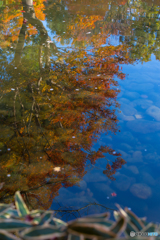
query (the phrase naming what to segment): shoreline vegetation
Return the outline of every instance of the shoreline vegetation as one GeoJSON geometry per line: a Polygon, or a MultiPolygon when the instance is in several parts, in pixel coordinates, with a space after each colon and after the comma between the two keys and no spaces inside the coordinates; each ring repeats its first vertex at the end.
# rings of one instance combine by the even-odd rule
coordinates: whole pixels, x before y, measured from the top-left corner
{"type": "Polygon", "coordinates": [[[93,240],[110,239],[128,239],[128,237],[135,237],[137,239],[154,239],[158,236],[159,228],[156,224],[152,223],[147,223],[145,218],[139,218],[131,211],[127,208],[124,210],[117,204],[118,211],[114,211],[115,222],[110,220],[109,221],[110,213],[104,213],[80,218],[70,221],[67,223],[59,219],[54,217],[54,211],[36,210],[29,211],[19,191],[15,192],[15,205],[11,204],[0,204],[0,239],[3,240],[44,240],[51,240],[55,239],[68,240],[95,239],[93,240]],[[148,238],[148,236],[155,236],[152,238],[148,238]]]}

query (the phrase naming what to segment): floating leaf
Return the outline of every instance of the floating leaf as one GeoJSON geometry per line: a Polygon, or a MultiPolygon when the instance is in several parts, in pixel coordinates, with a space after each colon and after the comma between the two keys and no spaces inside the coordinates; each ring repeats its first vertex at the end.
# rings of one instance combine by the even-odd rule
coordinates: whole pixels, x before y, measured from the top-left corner
{"type": "Polygon", "coordinates": [[[19,191],[18,190],[15,194],[15,204],[18,211],[19,216],[24,216],[29,215],[29,211],[24,201],[23,200],[21,195],[19,191]]]}

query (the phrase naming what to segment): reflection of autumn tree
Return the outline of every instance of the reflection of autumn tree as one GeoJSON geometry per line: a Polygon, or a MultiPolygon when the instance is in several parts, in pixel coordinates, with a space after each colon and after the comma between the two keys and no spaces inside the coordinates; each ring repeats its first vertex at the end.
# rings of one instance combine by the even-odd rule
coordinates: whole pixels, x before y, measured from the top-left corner
{"type": "Polygon", "coordinates": [[[72,37],[73,39],[72,45],[74,44],[75,47],[86,47],[86,45],[94,45],[95,47],[105,43],[108,33],[106,29],[102,29],[103,25],[103,18],[104,17],[99,14],[93,14],[93,10],[91,15],[84,15],[84,11],[81,13],[78,9],[79,4],[78,2],[74,3],[62,1],[61,3],[55,1],[53,5],[50,1],[48,2],[49,6],[47,4],[45,11],[46,15],[46,19],[48,26],[54,34],[55,31],[57,35],[56,37],[55,35],[55,40],[60,42],[62,44],[68,44],[70,41],[72,37]],[[74,4],[76,8],[77,6],[77,11],[73,14],[70,10],[74,4]],[[66,6],[67,8],[69,10],[66,10],[66,6]]]}
{"type": "MultiPolygon", "coordinates": [[[[1,78],[6,80],[2,81],[1,90],[2,96],[0,104],[1,133],[0,140],[2,148],[0,165],[3,171],[1,175],[1,182],[5,182],[3,189],[0,193],[0,200],[9,199],[18,188],[23,194],[31,209],[40,206],[46,209],[50,207],[52,199],[58,194],[58,190],[63,186],[68,187],[78,183],[85,173],[86,162],[89,161],[94,165],[98,158],[106,158],[106,162],[107,166],[104,172],[109,178],[113,179],[113,175],[125,162],[120,155],[107,146],[101,146],[97,151],[93,150],[93,146],[99,136],[103,132],[107,133],[111,132],[116,133],[117,129],[117,123],[116,110],[118,106],[116,99],[118,92],[118,84],[114,79],[115,76],[124,79],[124,75],[119,68],[119,64],[130,62],[128,49],[122,45],[115,47],[110,46],[102,47],[102,42],[98,39],[105,39],[107,35],[102,28],[100,36],[95,30],[97,21],[101,22],[103,20],[93,17],[92,22],[88,18],[80,16],[76,18],[75,24],[73,20],[68,27],[74,34],[75,38],[73,42],[73,47],[78,41],[84,43],[79,45],[84,47],[76,50],[74,48],[70,51],[58,51],[55,46],[51,44],[46,30],[40,20],[35,17],[33,6],[23,6],[24,11],[23,16],[31,25],[35,27],[38,33],[38,40],[33,41],[31,45],[24,44],[26,40],[25,36],[27,28],[23,21],[19,34],[14,56],[8,64],[6,59],[2,60],[5,67],[3,69],[1,78]],[[92,26],[93,30],[91,36],[85,39],[86,31],[92,26]],[[90,50],[86,50],[85,47],[89,43],[94,47],[90,50]],[[77,35],[78,30],[83,27],[81,38],[77,35]],[[115,161],[108,159],[110,154],[116,157],[115,161]],[[76,31],[74,24],[78,26],[76,31]]],[[[101,25],[98,25],[99,30],[101,25]]],[[[6,51],[5,46],[3,51],[6,51]]]]}
{"type": "Polygon", "coordinates": [[[114,34],[119,35],[119,39],[121,43],[126,44],[130,49],[130,57],[135,60],[137,59],[143,61],[149,61],[153,52],[158,60],[160,57],[160,53],[159,49],[160,45],[160,23],[159,18],[160,8],[159,4],[154,1],[154,5],[147,2],[150,1],[128,1],[128,3],[122,6],[111,4],[111,7],[109,11],[107,11],[105,18],[110,33],[114,34]]]}
{"type": "MultiPolygon", "coordinates": [[[[22,25],[24,18],[23,14],[24,16],[25,9],[23,9],[22,1],[20,0],[16,0],[18,1],[11,0],[7,1],[6,5],[5,0],[2,1],[4,2],[0,10],[0,15],[1,33],[3,30],[3,34],[1,36],[0,45],[1,47],[5,47],[13,45],[14,46],[15,45],[17,40],[18,40],[20,29],[22,25]],[[9,8],[8,6],[9,3],[9,8]]],[[[43,14],[44,6],[43,1],[39,0],[34,2],[34,7],[35,17],[36,17],[40,20],[44,20],[45,15],[43,14]]],[[[27,28],[27,32],[26,39],[28,35],[33,35],[37,34],[37,30],[34,25],[30,25],[32,24],[26,22],[27,28]]]]}
{"type": "MultiPolygon", "coordinates": [[[[32,199],[31,204],[35,206],[36,202],[47,208],[49,198],[44,198],[45,194],[53,198],[61,186],[71,186],[84,176],[85,172],[85,164],[88,159],[93,165],[98,158],[106,157],[106,153],[117,156],[118,169],[126,162],[117,154],[113,153],[113,149],[104,146],[97,151],[92,150],[93,144],[101,132],[116,132],[117,128],[117,120],[115,112],[117,105],[116,98],[118,91],[116,88],[117,82],[113,80],[113,76],[117,76],[123,79],[124,75],[119,70],[118,64],[128,62],[128,53],[126,49],[121,46],[118,47],[107,47],[95,50],[88,54],[86,51],[72,52],[66,54],[62,54],[59,58],[63,59],[65,63],[51,61],[52,69],[49,71],[44,71],[41,83],[37,92],[37,81],[39,77],[32,78],[29,82],[23,82],[20,75],[18,82],[19,87],[15,87],[15,91],[9,92],[1,101],[1,108],[6,108],[6,104],[9,104],[10,112],[11,116],[6,115],[3,121],[3,127],[4,131],[8,130],[10,137],[6,139],[0,139],[5,143],[6,147],[11,149],[11,153],[3,153],[1,162],[3,170],[2,181],[6,183],[6,175],[10,173],[13,178],[5,184],[3,195],[10,193],[14,193],[17,188],[27,192],[27,198],[32,199]],[[44,186],[33,191],[28,189],[43,184],[47,184],[47,181],[52,182],[52,185],[44,186]],[[57,172],[53,171],[57,166],[61,171],[57,172]],[[112,57],[114,53],[118,57],[112,57]],[[54,181],[58,181],[57,185],[54,181]]],[[[23,67],[23,76],[28,69],[23,67]]],[[[112,178],[112,171],[106,175],[112,178]]],[[[112,167],[114,170],[114,164],[111,163],[112,167]]],[[[8,86],[4,86],[4,91],[8,86]]]]}
{"type": "Polygon", "coordinates": [[[126,44],[130,49],[130,55],[134,60],[139,59],[143,61],[149,61],[151,55],[153,52],[158,60],[159,58],[159,42],[160,44],[159,33],[160,29],[159,22],[159,5],[155,0],[152,5],[146,1],[128,1],[116,0],[111,2],[97,1],[85,1],[61,1],[60,3],[55,1],[53,5],[49,0],[45,10],[48,27],[57,34],[56,41],[60,41],[62,44],[69,43],[70,39],[74,39],[72,43],[77,47],[84,47],[87,45],[96,47],[100,44],[106,44],[106,38],[110,35],[117,35],[120,43],[126,44]],[[102,9],[106,11],[106,14],[103,13],[102,9]],[[82,10],[81,6],[85,6],[82,10]],[[91,10],[92,14],[89,14],[91,10]],[[54,14],[54,20],[52,19],[54,14]]]}

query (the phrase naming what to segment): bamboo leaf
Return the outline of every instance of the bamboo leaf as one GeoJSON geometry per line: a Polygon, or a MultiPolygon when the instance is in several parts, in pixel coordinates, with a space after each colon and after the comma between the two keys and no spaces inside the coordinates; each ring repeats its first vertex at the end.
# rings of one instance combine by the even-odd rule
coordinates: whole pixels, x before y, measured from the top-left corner
{"type": "Polygon", "coordinates": [[[114,211],[113,213],[115,220],[118,220],[119,216],[120,218],[120,213],[118,211],[114,211]]]}
{"type": "Polygon", "coordinates": [[[22,240],[20,238],[16,237],[16,236],[9,233],[3,230],[0,230],[0,239],[3,240],[22,240]]]}
{"type": "Polygon", "coordinates": [[[0,204],[0,216],[4,214],[7,210],[8,210],[13,206],[10,204],[0,204]]]}
{"type": "Polygon", "coordinates": [[[5,214],[7,214],[11,217],[13,218],[16,217],[14,218],[19,217],[18,211],[15,209],[8,209],[5,214]]]}
{"type": "Polygon", "coordinates": [[[98,214],[86,216],[86,219],[94,219],[92,218],[97,219],[108,219],[110,217],[110,213],[109,212],[105,212],[105,213],[98,214]]]}
{"type": "Polygon", "coordinates": [[[21,195],[19,191],[18,190],[15,194],[15,204],[18,211],[19,216],[24,216],[29,215],[29,211],[24,201],[23,200],[21,195]]]}
{"type": "Polygon", "coordinates": [[[71,234],[69,234],[67,240],[81,240],[81,237],[77,235],[71,234]]]}
{"type": "Polygon", "coordinates": [[[135,225],[138,230],[138,231],[142,230],[142,229],[144,226],[143,222],[131,211],[127,208],[125,208],[125,210],[127,214],[129,217],[129,221],[135,225]]]}
{"type": "Polygon", "coordinates": [[[46,212],[43,210],[34,210],[30,212],[30,215],[34,217],[35,216],[39,216],[43,214],[44,213],[46,212]]]}
{"type": "Polygon", "coordinates": [[[40,219],[39,225],[47,224],[48,223],[52,220],[54,212],[52,211],[49,211],[45,212],[41,217],[41,221],[40,219]]]}
{"type": "Polygon", "coordinates": [[[37,240],[38,237],[38,240],[43,240],[57,237],[61,237],[66,235],[66,232],[61,230],[62,229],[53,226],[47,225],[43,226],[37,226],[30,229],[27,229],[21,232],[20,235],[22,238],[30,240],[37,240]]]}
{"type": "MultiPolygon", "coordinates": [[[[59,227],[64,226],[68,226],[66,225],[68,224],[63,221],[59,219],[55,218],[52,219],[56,226],[59,227]]],[[[51,224],[51,222],[48,223],[51,224]]]]}
{"type": "Polygon", "coordinates": [[[127,222],[127,226],[126,227],[125,232],[127,236],[130,236],[130,233],[131,231],[138,232],[138,228],[131,222],[129,217],[125,211],[117,204],[116,203],[117,208],[118,206],[119,212],[118,211],[114,211],[114,216],[117,221],[122,217],[122,216],[126,218],[127,222]]]}
{"type": "MultiPolygon", "coordinates": [[[[127,219],[127,224],[125,231],[125,232],[127,236],[130,236],[130,232],[132,231],[136,231],[134,232],[138,231],[136,227],[130,222],[128,222],[129,219],[127,219]]],[[[117,221],[119,221],[117,220],[121,218],[119,217],[123,215],[119,212],[117,211],[114,211],[114,216],[117,221]]]]}
{"type": "Polygon", "coordinates": [[[85,222],[89,223],[90,221],[90,223],[94,222],[92,223],[97,222],[103,222],[105,219],[105,221],[109,218],[110,214],[111,213],[102,213],[104,214],[100,214],[87,216],[84,218],[79,218],[75,220],[70,221],[69,224],[76,223],[85,223],[85,222]]]}
{"type": "Polygon", "coordinates": [[[127,219],[123,216],[120,217],[122,218],[119,218],[117,222],[114,223],[110,229],[110,231],[114,232],[115,233],[119,236],[125,229],[127,224],[127,219]]]}
{"type": "Polygon", "coordinates": [[[84,218],[79,218],[75,220],[70,221],[68,224],[71,226],[73,224],[78,223],[76,224],[81,223],[97,223],[103,225],[107,227],[111,226],[114,222],[110,220],[108,220],[108,219],[110,215],[110,213],[102,213],[104,214],[91,215],[84,218]]]}
{"type": "Polygon", "coordinates": [[[29,216],[32,218],[33,218],[32,224],[33,223],[37,225],[41,222],[43,214],[45,214],[45,211],[43,210],[34,210],[30,212],[29,216]]]}
{"type": "Polygon", "coordinates": [[[75,235],[85,235],[85,237],[93,238],[94,237],[100,237],[111,238],[116,237],[116,235],[115,233],[110,231],[110,228],[98,223],[76,223],[69,226],[68,227],[68,232],[75,235]]]}
{"type": "Polygon", "coordinates": [[[8,219],[9,214],[8,216],[8,214],[3,214],[5,215],[2,215],[1,214],[0,219],[8,219]]]}
{"type": "Polygon", "coordinates": [[[24,228],[32,227],[32,224],[24,222],[24,221],[13,219],[7,219],[3,220],[0,220],[0,231],[1,229],[3,230],[12,231],[16,230],[20,230],[24,228]]]}
{"type": "Polygon", "coordinates": [[[139,218],[144,225],[145,226],[149,225],[148,224],[147,220],[146,222],[146,217],[142,217],[144,218],[139,218]]]}
{"type": "Polygon", "coordinates": [[[156,225],[154,223],[150,223],[141,230],[144,232],[156,232],[156,225]]]}
{"type": "Polygon", "coordinates": [[[134,226],[136,225],[133,225],[130,221],[129,223],[128,221],[127,226],[125,230],[125,232],[129,237],[130,235],[130,233],[131,231],[138,232],[138,229],[134,226]]]}
{"type": "Polygon", "coordinates": [[[52,218],[49,223],[49,225],[53,226],[57,226],[56,222],[55,222],[52,218]]]}

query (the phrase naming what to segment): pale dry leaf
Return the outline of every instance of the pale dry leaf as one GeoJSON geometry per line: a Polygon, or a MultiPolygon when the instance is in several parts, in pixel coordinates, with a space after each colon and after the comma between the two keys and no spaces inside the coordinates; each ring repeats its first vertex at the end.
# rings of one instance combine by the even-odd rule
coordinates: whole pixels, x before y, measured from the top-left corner
{"type": "Polygon", "coordinates": [[[5,183],[3,182],[1,183],[0,184],[0,191],[2,189],[5,183]]]}

